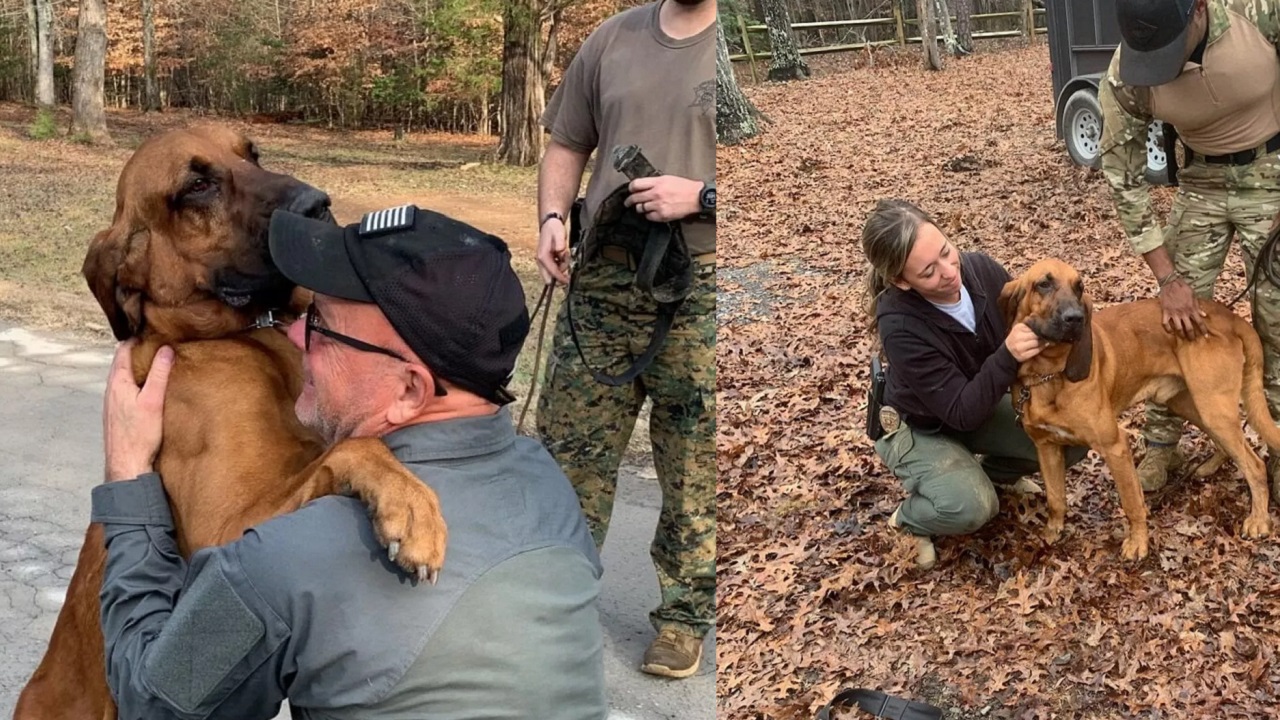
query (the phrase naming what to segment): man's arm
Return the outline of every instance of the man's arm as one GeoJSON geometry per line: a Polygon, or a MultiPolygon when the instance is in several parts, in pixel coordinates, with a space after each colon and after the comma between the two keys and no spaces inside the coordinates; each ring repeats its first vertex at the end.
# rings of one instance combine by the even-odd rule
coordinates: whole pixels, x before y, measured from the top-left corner
{"type": "Polygon", "coordinates": [[[537,259],[544,282],[549,284],[554,280],[568,285],[568,255],[565,221],[555,218],[547,219],[548,214],[554,212],[567,219],[572,204],[576,197],[591,152],[584,153],[558,141],[553,137],[549,142],[539,168],[538,187],[538,215],[540,226],[537,259]]]}
{"type": "MultiPolygon", "coordinates": [[[[1165,246],[1162,228],[1155,221],[1150,199],[1150,189],[1145,179],[1147,129],[1152,119],[1148,105],[1148,97],[1138,89],[1126,86],[1118,80],[1119,48],[1099,86],[1099,99],[1102,113],[1101,162],[1103,174],[1111,188],[1118,215],[1134,253],[1142,255],[1157,282],[1162,309],[1162,323],[1166,330],[1191,338],[1206,332],[1207,328],[1191,287],[1176,271],[1171,255],[1165,246]]],[[[1167,162],[1176,163],[1176,157],[1170,155],[1167,162]]]]}
{"type": "Polygon", "coordinates": [[[132,370],[134,339],[117,346],[104,395],[103,428],[107,482],[92,491],[92,521],[103,525],[107,556],[100,596],[108,682],[122,718],[274,717],[285,694],[278,680],[283,677],[281,648],[289,634],[287,626],[256,593],[235,558],[235,544],[196,553],[189,568],[177,546],[168,500],[159,477],[151,469],[162,440],[164,399],[175,356],[171,347],[158,350],[141,389],[135,382],[132,370]]]}
{"type": "Polygon", "coordinates": [[[251,587],[234,555],[234,545],[200,551],[188,566],[178,551],[166,497],[159,476],[150,472],[132,481],[104,483],[93,490],[93,521],[104,524],[107,557],[100,599],[108,681],[122,718],[227,718],[274,717],[286,695],[281,685],[284,646],[290,630],[251,587]]]}

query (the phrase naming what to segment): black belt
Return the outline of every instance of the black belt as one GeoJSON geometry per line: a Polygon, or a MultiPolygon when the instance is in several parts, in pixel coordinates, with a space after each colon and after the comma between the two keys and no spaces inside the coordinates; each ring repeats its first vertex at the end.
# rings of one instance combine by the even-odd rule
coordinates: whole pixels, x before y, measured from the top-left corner
{"type": "MultiPolygon", "coordinates": [[[[1225,155],[1209,156],[1202,156],[1203,161],[1209,164],[1244,165],[1252,163],[1258,158],[1257,147],[1225,155]]],[[[1270,154],[1280,151],[1280,133],[1266,141],[1264,154],[1270,154]]],[[[1193,155],[1188,147],[1188,156],[1193,155]]],[[[1188,157],[1188,164],[1192,158],[1188,157]]]]}

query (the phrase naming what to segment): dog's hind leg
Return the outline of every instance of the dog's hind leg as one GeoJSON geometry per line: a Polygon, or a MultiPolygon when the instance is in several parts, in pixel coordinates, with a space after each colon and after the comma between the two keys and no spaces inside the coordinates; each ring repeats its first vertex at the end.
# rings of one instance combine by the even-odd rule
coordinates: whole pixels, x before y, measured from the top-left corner
{"type": "Polygon", "coordinates": [[[1243,474],[1249,487],[1251,499],[1251,509],[1242,526],[1242,535],[1253,538],[1267,536],[1270,531],[1270,519],[1268,513],[1269,494],[1265,465],[1249,445],[1240,427],[1238,407],[1235,400],[1239,395],[1241,382],[1238,372],[1233,378],[1231,372],[1207,371],[1185,390],[1169,400],[1166,405],[1173,411],[1204,430],[1222,450],[1231,457],[1243,474]]]}

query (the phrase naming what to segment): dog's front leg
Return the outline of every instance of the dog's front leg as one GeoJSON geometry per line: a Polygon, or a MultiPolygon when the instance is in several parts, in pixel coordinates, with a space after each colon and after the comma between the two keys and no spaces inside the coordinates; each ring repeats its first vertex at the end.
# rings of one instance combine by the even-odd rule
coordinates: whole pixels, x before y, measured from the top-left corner
{"type": "Polygon", "coordinates": [[[1066,504],[1064,448],[1060,445],[1044,442],[1035,442],[1048,508],[1048,519],[1042,536],[1046,542],[1052,544],[1057,542],[1064,528],[1066,504]]]}
{"type": "Polygon", "coordinates": [[[1148,555],[1148,539],[1147,508],[1127,439],[1122,434],[1104,445],[1100,450],[1114,478],[1123,510],[1128,520],[1129,526],[1128,533],[1122,547],[1122,556],[1128,560],[1140,560],[1148,555]]]}
{"type": "Polygon", "coordinates": [[[447,531],[435,492],[403,466],[379,438],[349,438],[336,444],[303,471],[306,476],[301,503],[330,494],[356,495],[369,509],[376,535],[388,551],[390,559],[421,580],[434,580],[444,561],[447,531]]]}

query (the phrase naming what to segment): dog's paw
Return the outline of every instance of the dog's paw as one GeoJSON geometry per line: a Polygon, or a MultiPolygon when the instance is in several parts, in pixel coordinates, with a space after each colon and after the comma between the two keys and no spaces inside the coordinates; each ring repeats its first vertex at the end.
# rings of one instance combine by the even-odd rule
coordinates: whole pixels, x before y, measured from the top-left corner
{"type": "Polygon", "coordinates": [[[1148,540],[1145,535],[1137,536],[1130,534],[1124,541],[1122,547],[1122,555],[1125,560],[1135,561],[1145,558],[1148,554],[1148,540]]]}
{"type": "Polygon", "coordinates": [[[1064,526],[1062,522],[1057,522],[1049,521],[1046,525],[1041,535],[1045,542],[1052,545],[1058,542],[1062,534],[1064,526]]]}
{"type": "Polygon", "coordinates": [[[1247,538],[1261,538],[1270,535],[1270,519],[1266,514],[1259,518],[1251,515],[1245,519],[1242,529],[1243,536],[1247,538]]]}
{"type": "Polygon", "coordinates": [[[370,509],[374,529],[381,543],[387,548],[388,558],[422,582],[435,583],[444,560],[447,537],[447,530],[435,494],[428,486],[420,482],[416,486],[423,492],[412,491],[400,494],[394,501],[381,502],[370,509]]]}

